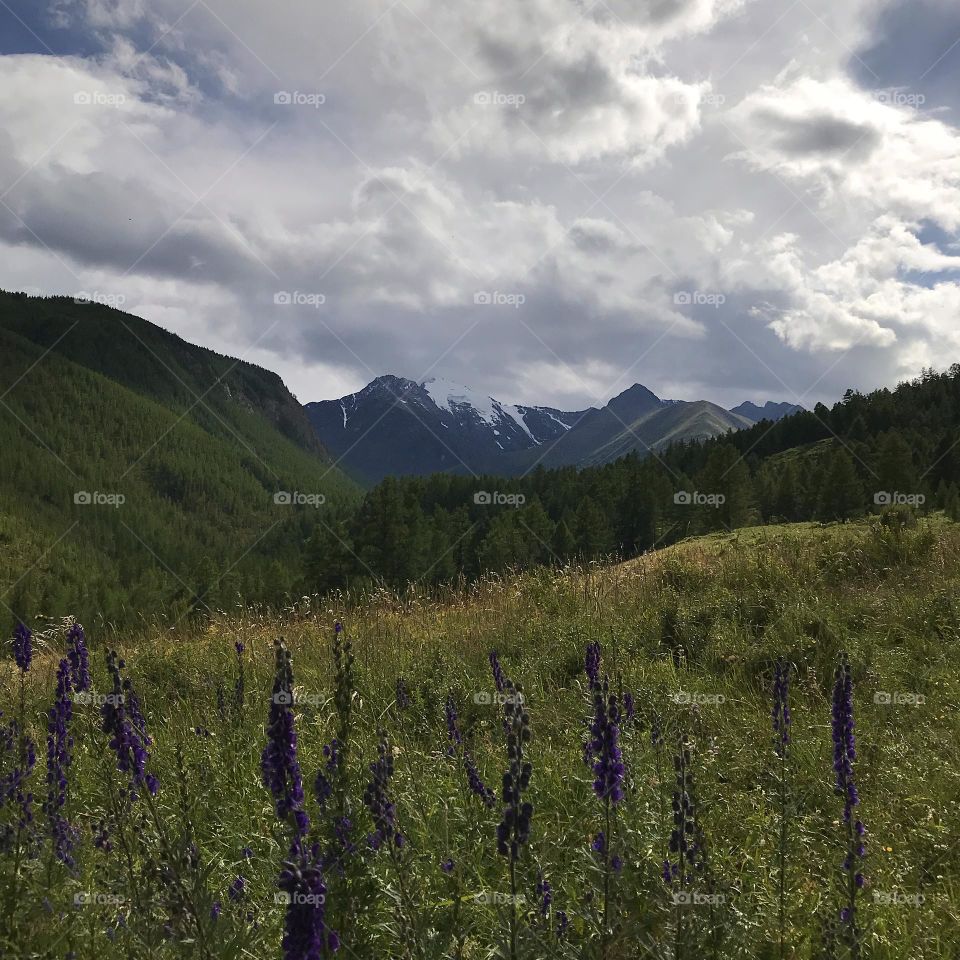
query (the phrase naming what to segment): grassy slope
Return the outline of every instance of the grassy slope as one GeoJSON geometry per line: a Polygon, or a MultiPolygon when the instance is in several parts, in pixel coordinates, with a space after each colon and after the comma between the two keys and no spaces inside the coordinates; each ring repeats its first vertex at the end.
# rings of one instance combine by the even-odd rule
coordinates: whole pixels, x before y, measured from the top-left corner
{"type": "Polygon", "coordinates": [[[298,421],[299,409],[276,376],[191,346],[139,319],[70,304],[60,316],[56,301],[28,301],[14,312],[7,296],[0,298],[0,346],[5,392],[0,410],[0,446],[5,452],[0,487],[0,596],[7,606],[17,606],[17,591],[28,591],[24,608],[93,610],[88,601],[96,597],[106,617],[118,616],[107,598],[114,589],[131,592],[134,606],[146,606],[173,591],[187,595],[193,565],[205,555],[226,570],[264,535],[259,548],[296,568],[296,548],[305,535],[301,508],[277,508],[272,501],[276,490],[324,493],[332,506],[355,495],[355,486],[334,469],[308,428],[298,421]],[[121,509],[74,505],[75,492],[121,493],[127,500],[121,509]],[[74,311],[94,310],[74,327],[74,311]]]}
{"type": "MultiPolygon", "coordinates": [[[[727,898],[716,926],[727,935],[716,957],[773,957],[775,809],[768,690],[773,659],[783,653],[798,667],[794,688],[795,821],[788,874],[789,957],[811,957],[818,909],[834,909],[832,886],[843,856],[838,819],[842,808],[833,793],[829,723],[831,672],[841,650],[848,650],[854,671],[861,815],[869,828],[864,915],[869,924],[867,957],[925,959],[955,957],[960,868],[956,799],[960,794],[960,528],[935,519],[901,535],[868,525],[769,527],[693,540],[611,569],[531,574],[439,598],[385,596],[347,610],[316,602],[282,623],[257,617],[217,621],[201,634],[150,634],[122,639],[155,739],[163,808],[176,821],[172,746],[185,743],[198,841],[221,894],[238,869],[250,877],[254,955],[275,956],[281,913],[269,905],[282,848],[271,836],[272,813],[256,773],[271,675],[270,641],[282,631],[293,651],[298,688],[323,694],[322,705],[297,707],[301,765],[310,782],[334,727],[328,647],[332,617],[340,612],[356,645],[360,695],[355,706],[364,766],[355,758],[355,776],[365,782],[377,725],[387,725],[399,749],[394,787],[400,821],[409,838],[408,879],[424,912],[442,922],[450,880],[438,871],[439,860],[452,855],[468,893],[507,891],[504,861],[493,852],[495,818],[464,795],[462,769],[447,756],[442,703],[454,691],[467,741],[487,782],[496,786],[505,762],[500,727],[492,708],[474,703],[474,694],[492,689],[486,653],[497,647],[508,675],[523,683],[532,719],[534,840],[521,872],[526,910],[539,864],[554,886],[554,906],[572,916],[570,956],[587,956],[588,913],[582,896],[598,881],[588,843],[601,822],[581,755],[586,705],[582,667],[584,644],[595,639],[603,645],[604,665],[634,691],[644,720],[660,713],[669,745],[680,728],[690,733],[704,829],[719,887],[727,898]],[[232,683],[233,642],[246,641],[248,710],[241,726],[216,720],[215,679],[232,683]],[[400,720],[389,707],[400,673],[414,688],[415,707],[400,720]],[[890,707],[874,704],[875,691],[923,693],[925,705],[890,707]],[[925,895],[923,908],[873,904],[876,891],[925,895]],[[692,709],[669,699],[679,691],[725,696],[724,704],[692,709]],[[253,861],[240,864],[239,849],[251,842],[253,861]],[[190,733],[196,724],[211,728],[211,739],[190,733]]],[[[617,829],[627,863],[618,884],[626,933],[609,957],[669,956],[672,917],[659,879],[671,785],[669,751],[658,759],[645,725],[623,735],[630,784],[617,829]],[[653,955],[638,946],[646,937],[661,945],[653,955]]],[[[385,897],[354,903],[351,921],[339,914],[336,881],[329,893],[334,920],[357,956],[399,956],[385,897]]],[[[102,738],[88,729],[79,739],[77,819],[86,822],[103,803],[102,738]]],[[[486,957],[486,946],[503,942],[498,907],[470,900],[463,915],[471,925],[465,957],[486,957]]],[[[76,885],[101,887],[115,874],[85,848],[76,885]]],[[[121,957],[123,937],[111,947],[97,924],[79,957],[121,957]]],[[[218,937],[244,926],[243,910],[226,905],[218,937]]],[[[44,656],[30,691],[52,688],[52,658],[44,656]]],[[[551,956],[542,932],[528,956],[551,956]]],[[[48,894],[57,902],[75,889],[68,880],[48,894]]],[[[104,685],[101,642],[95,657],[99,687],[104,685]]],[[[354,813],[362,837],[370,826],[360,810],[354,813]]],[[[379,883],[385,873],[382,858],[370,866],[379,883]]],[[[703,934],[703,914],[689,920],[703,934]]]]}

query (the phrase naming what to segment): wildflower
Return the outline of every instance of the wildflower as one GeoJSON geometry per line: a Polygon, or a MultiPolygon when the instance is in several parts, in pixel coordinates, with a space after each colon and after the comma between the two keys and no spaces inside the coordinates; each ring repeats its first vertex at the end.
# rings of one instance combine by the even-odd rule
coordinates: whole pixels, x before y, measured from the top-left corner
{"type": "Polygon", "coordinates": [[[523,794],[528,789],[532,770],[531,764],[524,759],[524,748],[531,738],[528,715],[521,696],[513,695],[521,690],[508,681],[505,688],[508,694],[505,710],[509,728],[507,747],[509,766],[503,777],[502,799],[504,806],[502,818],[497,830],[497,845],[499,853],[514,862],[518,859],[521,848],[528,842],[533,810],[532,803],[523,800],[523,794]]]}
{"type": "Polygon", "coordinates": [[[606,849],[606,840],[604,832],[600,831],[595,837],[591,844],[591,849],[595,852],[600,853],[604,853],[606,849]]]}
{"type": "Polygon", "coordinates": [[[562,939],[566,933],[569,923],[568,915],[563,911],[558,911],[556,915],[557,921],[557,937],[562,939]]]}
{"type": "Polygon", "coordinates": [[[317,863],[317,851],[313,850],[311,858],[296,862],[286,862],[278,883],[281,890],[287,893],[289,897],[281,946],[284,960],[320,960],[326,952],[336,952],[339,946],[339,939],[335,932],[328,930],[326,923],[326,886],[322,872],[317,863]]]}
{"type": "MultiPolygon", "coordinates": [[[[455,703],[453,699],[452,694],[448,694],[445,706],[445,712],[448,735],[451,744],[462,745],[462,735],[458,728],[458,717],[455,703]]],[[[452,756],[453,750],[453,746],[451,746],[448,751],[452,756]]]]}
{"type": "Polygon", "coordinates": [[[592,739],[589,745],[589,755],[596,758],[592,768],[595,776],[593,787],[598,797],[603,800],[608,800],[614,806],[624,797],[623,784],[625,769],[619,744],[619,728],[620,714],[617,697],[609,692],[608,679],[604,678],[603,683],[594,687],[594,721],[591,729],[592,739]]]}
{"type": "Polygon", "coordinates": [[[338,740],[335,738],[323,747],[322,753],[326,760],[325,768],[318,771],[314,784],[314,792],[318,803],[322,808],[326,804],[333,792],[333,787],[331,779],[337,773],[341,757],[338,740]]]}
{"type": "Polygon", "coordinates": [[[488,808],[492,807],[495,802],[495,794],[482,780],[472,757],[469,753],[464,752],[464,766],[467,774],[468,784],[472,793],[479,797],[488,808]]]}
{"type": "Polygon", "coordinates": [[[220,901],[214,901],[211,906],[210,913],[211,919],[215,922],[218,920],[221,914],[222,908],[220,901]]]}
{"type": "Polygon", "coordinates": [[[402,711],[408,709],[411,705],[411,697],[409,688],[405,678],[401,677],[397,677],[395,693],[395,699],[397,707],[402,711]]]}
{"type": "Polygon", "coordinates": [[[78,623],[73,623],[67,632],[68,654],[71,674],[70,678],[71,686],[75,692],[83,692],[91,689],[91,679],[89,669],[89,656],[85,641],[85,634],[82,626],[78,623]]]}
{"type": "Polygon", "coordinates": [[[130,799],[136,799],[138,787],[145,785],[153,796],[159,790],[159,783],[154,775],[146,771],[146,764],[150,758],[147,748],[153,743],[148,734],[138,699],[129,678],[121,676],[126,663],[112,650],[107,652],[107,668],[113,682],[113,695],[106,698],[101,710],[102,730],[110,736],[109,746],[117,754],[117,770],[130,776],[130,799]]]}
{"type": "Polygon", "coordinates": [[[263,783],[273,795],[277,817],[283,821],[291,820],[294,828],[295,844],[304,837],[309,827],[309,819],[304,809],[304,795],[301,773],[297,755],[297,738],[292,707],[293,674],[290,654],[282,640],[275,640],[275,675],[267,728],[267,743],[262,753],[261,768],[263,783]]]}
{"type": "Polygon", "coordinates": [[[453,873],[454,869],[454,862],[451,857],[441,862],[440,868],[445,874],[449,875],[453,873]]]}
{"type": "Polygon", "coordinates": [[[506,679],[496,650],[490,650],[489,657],[495,687],[498,693],[502,693],[506,683],[506,679]]]}
{"type": "Polygon", "coordinates": [[[242,641],[235,641],[234,645],[237,662],[237,675],[234,686],[233,701],[234,710],[238,713],[242,713],[245,702],[245,676],[243,655],[246,647],[242,641]]]}
{"type": "Polygon", "coordinates": [[[636,713],[634,697],[631,691],[627,690],[623,695],[624,714],[627,722],[631,722],[634,718],[636,713]]]}
{"type": "Polygon", "coordinates": [[[29,670],[32,658],[32,633],[21,621],[15,629],[13,639],[13,650],[15,662],[21,673],[25,673],[29,670]]]}
{"type": "Polygon", "coordinates": [[[389,784],[394,772],[393,753],[385,732],[381,731],[377,759],[369,765],[372,777],[363,794],[363,801],[369,810],[374,823],[374,832],[368,836],[368,842],[372,849],[377,850],[385,843],[393,843],[398,846],[402,846],[403,840],[402,834],[396,829],[396,809],[388,793],[389,784]]]}
{"type": "Polygon", "coordinates": [[[542,872],[539,872],[536,887],[536,894],[540,902],[539,907],[541,916],[545,918],[549,916],[552,903],[552,887],[548,880],[545,879],[542,872]]]}
{"type": "Polygon", "coordinates": [[[774,746],[778,756],[782,757],[786,755],[790,741],[790,730],[791,718],[789,702],[790,664],[778,659],[774,679],[772,723],[775,736],[774,746]]]}
{"type": "Polygon", "coordinates": [[[864,824],[853,816],[854,808],[859,805],[859,797],[854,780],[854,763],[856,756],[854,729],[852,676],[849,661],[844,657],[836,669],[833,693],[831,722],[834,754],[835,793],[844,799],[843,820],[846,826],[846,854],[841,868],[847,876],[844,895],[845,903],[840,912],[840,920],[844,927],[844,934],[854,958],[860,954],[860,935],[857,923],[857,891],[862,889],[866,882],[860,866],[866,855],[866,846],[863,840],[866,830],[864,824]]]}
{"type": "Polygon", "coordinates": [[[56,858],[72,869],[75,863],[71,854],[74,841],[74,832],[64,814],[67,796],[69,768],[72,760],[73,738],[69,731],[72,717],[71,682],[71,665],[67,659],[62,659],[58,667],[56,693],[54,703],[48,712],[47,759],[47,774],[48,794],[43,808],[50,824],[51,836],[56,858]]]}
{"type": "Polygon", "coordinates": [[[246,880],[242,875],[238,875],[231,884],[228,890],[228,896],[231,901],[238,902],[244,898],[246,891],[246,880]]]}
{"type": "Polygon", "coordinates": [[[601,658],[601,650],[599,642],[594,641],[587,645],[585,659],[585,671],[587,675],[590,688],[592,689],[599,684],[599,674],[601,658]]]}

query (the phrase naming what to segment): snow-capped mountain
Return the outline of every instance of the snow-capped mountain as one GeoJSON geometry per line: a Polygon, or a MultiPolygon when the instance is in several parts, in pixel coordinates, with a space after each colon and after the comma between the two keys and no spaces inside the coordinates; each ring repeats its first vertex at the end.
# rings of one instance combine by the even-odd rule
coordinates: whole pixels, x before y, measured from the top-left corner
{"type": "Polygon", "coordinates": [[[505,454],[525,450],[557,439],[577,422],[584,412],[567,412],[550,408],[507,404],[450,381],[434,378],[421,383],[389,375],[377,378],[359,392],[339,399],[306,404],[307,413],[319,436],[328,439],[330,452],[353,474],[367,483],[391,474],[427,474],[440,471],[477,472],[497,470],[505,454]]]}
{"type": "Polygon", "coordinates": [[[631,452],[648,453],[676,440],[703,438],[752,425],[753,418],[708,402],[665,401],[637,383],[601,407],[568,413],[551,407],[512,405],[446,380],[435,378],[420,382],[389,375],[378,377],[360,391],[343,398],[306,404],[306,411],[323,444],[345,470],[363,483],[374,483],[389,475],[423,475],[440,472],[510,475],[522,474],[540,465],[551,467],[609,462],[631,452]]]}

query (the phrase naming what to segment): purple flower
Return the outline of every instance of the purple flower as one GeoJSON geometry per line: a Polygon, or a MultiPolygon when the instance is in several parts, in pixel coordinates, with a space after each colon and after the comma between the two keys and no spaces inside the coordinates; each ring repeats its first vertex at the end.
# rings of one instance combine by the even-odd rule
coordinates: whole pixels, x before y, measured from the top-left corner
{"type": "Polygon", "coordinates": [[[775,736],[774,745],[777,755],[782,758],[786,757],[790,742],[790,732],[791,718],[789,702],[790,664],[782,660],[778,660],[776,666],[773,690],[773,700],[772,723],[775,736]]]}
{"type": "Polygon", "coordinates": [[[852,692],[852,680],[849,663],[844,659],[836,669],[832,708],[832,731],[834,751],[835,793],[844,796],[844,820],[849,822],[852,810],[859,802],[853,776],[853,762],[856,758],[852,692]]]}
{"type": "MultiPolygon", "coordinates": [[[[445,713],[448,735],[451,744],[462,745],[462,735],[458,728],[458,716],[455,703],[451,694],[448,693],[445,706],[445,713]]],[[[453,751],[453,745],[447,751],[452,755],[453,751]]]]}
{"type": "Polygon", "coordinates": [[[865,879],[858,866],[866,857],[866,846],[863,840],[867,830],[860,819],[854,819],[853,812],[860,802],[854,780],[854,763],[856,756],[854,729],[852,672],[845,655],[836,669],[833,689],[831,723],[834,754],[835,793],[843,797],[847,847],[842,870],[849,875],[853,885],[847,885],[847,901],[841,912],[841,922],[848,927],[847,934],[852,945],[859,946],[859,932],[857,928],[856,892],[864,887],[865,879]]]}
{"type": "Polygon", "coordinates": [[[385,732],[381,731],[377,759],[369,765],[372,778],[366,787],[363,796],[363,800],[371,815],[375,830],[368,837],[369,846],[376,851],[385,843],[393,842],[397,846],[402,845],[403,837],[396,829],[396,813],[395,806],[389,794],[389,784],[394,772],[394,765],[392,747],[385,732]]]}
{"type": "Polygon", "coordinates": [[[601,659],[601,648],[599,642],[595,641],[587,645],[584,665],[590,688],[593,689],[599,684],[599,675],[601,659]]]}
{"type": "Polygon", "coordinates": [[[15,629],[13,639],[13,651],[16,664],[23,674],[29,670],[32,658],[32,633],[21,621],[15,629]]]}
{"type": "Polygon", "coordinates": [[[528,843],[533,810],[532,803],[523,800],[523,796],[529,785],[532,769],[531,765],[524,757],[524,749],[531,739],[528,714],[525,708],[521,689],[508,680],[505,687],[506,695],[505,714],[508,732],[507,739],[508,768],[503,777],[502,800],[504,805],[501,821],[497,828],[497,849],[500,854],[509,857],[513,863],[519,858],[521,848],[528,843]]]}
{"type": "Polygon", "coordinates": [[[228,890],[228,896],[231,901],[238,902],[244,898],[246,891],[246,880],[242,875],[238,875],[231,884],[228,890]]]}
{"type": "Polygon", "coordinates": [[[219,918],[222,911],[222,907],[220,901],[214,901],[210,909],[210,914],[211,918],[215,923],[219,918]]]}
{"type": "Polygon", "coordinates": [[[686,737],[681,735],[678,752],[674,758],[675,778],[675,787],[672,800],[673,824],[669,844],[669,853],[677,859],[665,861],[663,865],[663,879],[668,885],[675,883],[682,887],[690,883],[695,875],[704,873],[706,866],[704,839],[700,824],[691,765],[691,759],[686,737]]]}
{"type": "Polygon", "coordinates": [[[62,659],[58,667],[56,693],[54,703],[48,712],[47,759],[47,798],[43,807],[49,822],[55,857],[71,869],[75,866],[71,851],[74,845],[75,833],[64,814],[67,797],[69,769],[72,761],[73,739],[70,730],[72,715],[71,684],[71,665],[67,659],[62,659]]]}
{"type": "Polygon", "coordinates": [[[496,650],[491,650],[489,654],[489,660],[493,676],[495,687],[498,693],[502,693],[506,683],[506,679],[496,650]]]}
{"type": "Polygon", "coordinates": [[[567,914],[563,911],[558,911],[556,915],[557,923],[557,937],[562,939],[566,933],[569,922],[567,914]]]}
{"type": "Polygon", "coordinates": [[[288,897],[283,936],[281,944],[284,960],[321,960],[326,952],[335,952],[339,946],[339,937],[326,927],[326,884],[314,849],[309,859],[305,857],[285,863],[278,882],[279,887],[288,897]]]}
{"type": "Polygon", "coordinates": [[[397,678],[395,693],[395,701],[398,708],[403,712],[410,707],[412,702],[408,685],[405,679],[402,676],[397,678]]]}
{"type": "Polygon", "coordinates": [[[626,721],[631,722],[634,718],[636,712],[634,698],[632,692],[628,690],[624,692],[623,697],[624,713],[626,721]]]}
{"type": "Polygon", "coordinates": [[[591,843],[591,849],[597,853],[604,853],[606,848],[606,840],[604,832],[600,830],[591,843]]]}
{"type": "Polygon", "coordinates": [[[542,872],[539,872],[536,887],[536,894],[540,902],[539,907],[541,916],[545,918],[549,916],[552,903],[552,887],[548,880],[545,879],[542,872]]]}
{"type": "Polygon", "coordinates": [[[67,634],[68,652],[71,674],[71,684],[75,692],[84,692],[91,689],[91,679],[89,669],[89,656],[85,641],[85,634],[82,626],[78,623],[74,623],[69,629],[67,634]]]}
{"type": "Polygon", "coordinates": [[[495,794],[483,781],[472,757],[466,750],[464,753],[464,767],[467,775],[468,785],[472,793],[479,797],[488,808],[492,808],[495,802],[495,794]]]}
{"type": "Polygon", "coordinates": [[[614,805],[624,798],[623,785],[625,770],[619,745],[619,728],[620,714],[617,697],[609,692],[608,679],[604,678],[603,683],[594,687],[594,719],[591,729],[591,739],[588,745],[588,756],[595,758],[593,765],[594,779],[593,790],[599,798],[614,805]]]}
{"type": "Polygon", "coordinates": [[[326,759],[325,768],[318,771],[314,783],[314,792],[318,803],[322,808],[326,804],[333,792],[332,778],[338,773],[341,758],[340,743],[335,737],[330,743],[324,746],[322,752],[326,759]]]}
{"type": "Polygon", "coordinates": [[[283,821],[290,821],[294,829],[295,847],[309,829],[309,819],[304,809],[304,795],[301,773],[297,755],[297,738],[292,707],[293,676],[291,655],[281,639],[274,642],[276,662],[274,682],[267,723],[267,743],[261,755],[261,770],[263,783],[273,796],[277,817],[283,821]]]}
{"type": "Polygon", "coordinates": [[[454,861],[450,858],[449,858],[440,863],[440,868],[445,874],[449,875],[453,873],[454,869],[454,861]]]}
{"type": "Polygon", "coordinates": [[[138,698],[129,679],[122,676],[125,663],[113,649],[107,652],[107,668],[113,683],[112,695],[106,697],[101,710],[102,730],[110,736],[109,746],[117,755],[117,770],[130,776],[129,792],[132,799],[136,799],[138,787],[145,786],[154,796],[160,785],[154,775],[146,771],[146,765],[150,758],[147,748],[153,743],[147,732],[138,698]]]}

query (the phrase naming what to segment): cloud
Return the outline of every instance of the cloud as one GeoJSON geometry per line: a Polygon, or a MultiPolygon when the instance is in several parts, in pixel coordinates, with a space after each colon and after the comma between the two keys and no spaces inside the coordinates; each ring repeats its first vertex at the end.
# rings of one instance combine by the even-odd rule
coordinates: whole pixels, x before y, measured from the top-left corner
{"type": "Polygon", "coordinates": [[[351,392],[377,374],[443,375],[509,400],[584,407],[640,380],[667,396],[814,401],[918,371],[919,362],[953,359],[957,266],[950,246],[960,229],[957,130],[948,116],[890,94],[896,72],[877,70],[869,82],[850,65],[888,30],[877,0],[809,0],[786,10],[739,0],[614,0],[594,5],[565,0],[441,4],[433,0],[361,0],[336,10],[293,0],[280,12],[255,0],[212,0],[188,9],[178,0],[73,0],[54,9],[62,57],[43,51],[0,57],[0,126],[9,136],[0,149],[0,229],[5,285],[123,293],[127,308],[227,353],[245,353],[280,372],[305,400],[351,392]]]}

